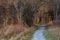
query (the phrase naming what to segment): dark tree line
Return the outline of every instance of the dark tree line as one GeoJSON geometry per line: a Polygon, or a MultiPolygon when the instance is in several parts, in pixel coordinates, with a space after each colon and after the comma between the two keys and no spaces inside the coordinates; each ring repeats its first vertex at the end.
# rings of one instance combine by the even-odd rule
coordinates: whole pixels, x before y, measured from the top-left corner
{"type": "MultiPolygon", "coordinates": [[[[56,10],[53,5],[55,5],[52,1],[44,1],[44,0],[34,0],[32,1],[33,3],[31,3],[28,1],[28,2],[27,1],[24,3],[24,2],[22,2],[22,0],[18,0],[18,2],[15,5],[13,1],[11,5],[8,5],[8,6],[5,5],[5,6],[0,6],[0,24],[4,24],[7,25],[7,24],[16,24],[19,23],[19,21],[23,21],[24,24],[27,24],[28,26],[32,26],[33,25],[33,22],[35,17],[39,16],[39,20],[41,20],[41,17],[40,17],[41,15],[37,15],[40,10],[38,10],[40,7],[46,5],[47,6],[48,5],[52,10],[48,10],[47,14],[48,13],[48,16],[51,17],[52,20],[54,20],[54,14],[56,14],[56,12],[55,11],[57,11],[58,9],[56,10]],[[52,2],[52,3],[51,2],[52,2]],[[54,9],[54,10],[53,9],[54,9]],[[54,11],[55,10],[55,11],[54,11]],[[55,13],[54,12],[55,12],[55,13]]],[[[55,7],[57,6],[57,3],[55,7]]],[[[40,14],[41,14],[41,13],[40,14]]]]}
{"type": "Polygon", "coordinates": [[[26,4],[24,10],[23,8],[23,12],[22,16],[25,23],[30,26],[34,23],[33,22],[34,13],[33,13],[31,4],[26,4]]]}

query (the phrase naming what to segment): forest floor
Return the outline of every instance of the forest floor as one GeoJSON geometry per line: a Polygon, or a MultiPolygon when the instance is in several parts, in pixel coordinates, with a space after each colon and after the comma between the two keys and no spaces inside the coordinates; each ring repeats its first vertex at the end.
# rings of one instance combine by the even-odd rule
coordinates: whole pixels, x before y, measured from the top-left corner
{"type": "MultiPolygon", "coordinates": [[[[31,40],[33,38],[33,34],[37,31],[35,30],[38,30],[38,27],[37,26],[31,27],[25,27],[18,25],[9,25],[11,26],[7,26],[5,29],[5,26],[2,30],[2,32],[0,28],[0,40],[31,40]],[[19,30],[21,31],[18,31],[19,30]]],[[[50,26],[44,30],[43,34],[46,39],[47,40],[60,40],[60,25],[52,25],[54,26],[50,26]]]]}
{"type": "MultiPolygon", "coordinates": [[[[17,27],[15,26],[17,26],[16,24],[13,28],[12,26],[12,24],[10,28],[9,26],[6,31],[5,33],[4,31],[5,34],[2,33],[0,37],[0,40],[31,40],[32,37],[34,32],[39,28],[37,27],[31,27],[27,28],[23,27],[25,28],[21,27],[23,28],[17,27]],[[17,30],[21,29],[20,30],[20,31],[17,30]]],[[[4,29],[5,29],[5,28],[4,27],[4,29]]]]}
{"type": "Polygon", "coordinates": [[[1,27],[0,30],[0,40],[2,39],[6,39],[6,40],[12,36],[13,36],[24,31],[25,30],[29,28],[23,26],[23,25],[16,24],[14,25],[8,25],[4,27],[1,27]]]}
{"type": "Polygon", "coordinates": [[[47,40],[60,40],[60,26],[59,25],[55,25],[53,26],[48,27],[50,28],[45,29],[44,34],[44,35],[46,39],[47,40]]]}

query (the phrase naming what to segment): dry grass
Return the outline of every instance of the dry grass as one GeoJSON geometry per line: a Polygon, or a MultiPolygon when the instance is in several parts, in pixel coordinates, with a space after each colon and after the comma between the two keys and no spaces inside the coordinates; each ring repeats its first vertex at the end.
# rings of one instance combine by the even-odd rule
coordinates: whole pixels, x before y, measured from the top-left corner
{"type": "Polygon", "coordinates": [[[33,36],[33,34],[37,29],[37,27],[32,27],[26,30],[20,34],[15,35],[17,36],[13,36],[9,39],[12,40],[31,40],[33,36]]]}
{"type": "MultiPolygon", "coordinates": [[[[31,40],[32,37],[34,32],[37,30],[37,27],[31,27],[23,31],[16,34],[17,33],[15,33],[11,35],[10,34],[10,38],[9,35],[7,35],[8,37],[5,36],[6,37],[0,37],[0,40],[31,40]]],[[[8,33],[10,33],[9,31],[8,33]]],[[[1,35],[3,36],[5,35],[1,35]]],[[[22,29],[22,28],[21,27],[21,29],[22,29]]],[[[16,29],[15,28],[15,30],[16,30],[16,29]]],[[[13,30],[12,29],[12,31],[13,31],[13,30]]]]}
{"type": "Polygon", "coordinates": [[[25,27],[22,25],[17,24],[15,25],[9,25],[5,27],[2,27],[0,30],[0,38],[7,37],[11,37],[9,36],[14,35],[23,31],[28,28],[26,27],[25,27]]]}

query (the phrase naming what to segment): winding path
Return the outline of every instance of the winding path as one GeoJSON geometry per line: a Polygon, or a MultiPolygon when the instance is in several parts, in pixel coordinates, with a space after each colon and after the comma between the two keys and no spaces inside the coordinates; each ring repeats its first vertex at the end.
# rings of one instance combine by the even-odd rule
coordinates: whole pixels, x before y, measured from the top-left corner
{"type": "Polygon", "coordinates": [[[39,29],[34,33],[32,40],[46,40],[43,34],[44,28],[45,30],[45,25],[41,25],[39,29]]]}

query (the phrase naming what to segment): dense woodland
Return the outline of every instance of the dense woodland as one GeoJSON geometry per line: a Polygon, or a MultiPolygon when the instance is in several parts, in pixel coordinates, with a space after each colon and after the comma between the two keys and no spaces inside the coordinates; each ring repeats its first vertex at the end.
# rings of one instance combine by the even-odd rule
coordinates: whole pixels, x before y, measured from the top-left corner
{"type": "Polygon", "coordinates": [[[1,26],[5,26],[13,24],[21,24],[31,26],[36,24],[40,24],[42,20],[43,22],[45,19],[46,23],[48,21],[51,20],[49,21],[54,20],[55,20],[59,18],[60,17],[59,13],[60,14],[59,10],[60,12],[60,2],[59,4],[60,0],[7,0],[3,1],[5,0],[0,0],[0,24],[1,26]],[[58,16],[57,17],[57,15],[58,15],[58,16]],[[46,20],[47,20],[47,21],[46,21],[46,20]]]}

